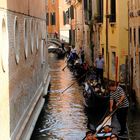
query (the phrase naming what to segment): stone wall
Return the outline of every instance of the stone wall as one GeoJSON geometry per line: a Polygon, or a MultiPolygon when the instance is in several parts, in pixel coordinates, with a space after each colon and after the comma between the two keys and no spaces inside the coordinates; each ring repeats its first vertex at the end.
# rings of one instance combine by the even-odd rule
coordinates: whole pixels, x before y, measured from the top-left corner
{"type": "MultiPolygon", "coordinates": [[[[50,78],[48,72],[49,72],[47,51],[46,44],[46,22],[44,18],[43,14],[37,14],[32,12],[32,16],[25,13],[14,11],[14,7],[12,7],[11,10],[4,8],[0,9],[0,39],[1,43],[0,48],[0,91],[1,91],[0,98],[0,129],[2,133],[0,135],[0,139],[6,140],[9,139],[15,140],[18,139],[24,139],[24,135],[25,128],[29,130],[30,136],[33,129],[30,129],[31,126],[27,127],[28,124],[33,124],[28,121],[34,122],[34,125],[36,120],[32,121],[31,117],[34,115],[34,111],[37,106],[38,108],[38,116],[44,101],[43,96],[47,90],[46,91],[50,78]]],[[[41,5],[40,9],[43,7],[41,5]]]]}

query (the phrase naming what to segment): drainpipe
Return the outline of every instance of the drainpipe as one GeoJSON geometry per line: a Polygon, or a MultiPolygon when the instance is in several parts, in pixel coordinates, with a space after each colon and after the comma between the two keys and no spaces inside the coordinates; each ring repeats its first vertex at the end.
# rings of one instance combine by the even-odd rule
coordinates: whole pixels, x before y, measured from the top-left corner
{"type": "Polygon", "coordinates": [[[108,9],[108,0],[106,0],[106,59],[107,73],[107,83],[109,83],[109,57],[108,44],[108,20],[109,16],[108,9]]]}

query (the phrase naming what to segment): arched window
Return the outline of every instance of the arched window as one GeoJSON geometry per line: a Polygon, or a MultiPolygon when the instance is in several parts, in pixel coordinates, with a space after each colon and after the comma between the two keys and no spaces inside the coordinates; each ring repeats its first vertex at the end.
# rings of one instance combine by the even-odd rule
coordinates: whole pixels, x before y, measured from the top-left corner
{"type": "Polygon", "coordinates": [[[29,57],[28,56],[28,25],[27,27],[28,23],[27,25],[27,19],[25,19],[24,22],[24,46],[25,54],[25,58],[29,57]]]}
{"type": "Polygon", "coordinates": [[[39,40],[38,27],[38,23],[36,21],[36,30],[35,28],[36,34],[36,48],[38,51],[39,47],[39,40]]]}
{"type": "Polygon", "coordinates": [[[2,48],[1,53],[1,64],[3,72],[7,72],[5,71],[8,70],[8,55],[9,55],[7,43],[6,27],[6,23],[4,17],[2,20],[2,24],[1,28],[2,26],[1,30],[2,28],[1,32],[2,30],[1,39],[1,45],[2,47],[1,50],[2,48]]]}
{"type": "Polygon", "coordinates": [[[31,43],[31,53],[33,53],[34,47],[34,27],[33,20],[31,20],[30,25],[30,35],[31,41],[30,39],[31,43]]]}
{"type": "Polygon", "coordinates": [[[19,31],[19,30],[17,17],[15,17],[14,24],[14,42],[15,56],[16,64],[20,63],[19,62],[19,58],[20,44],[19,31]]]}
{"type": "Polygon", "coordinates": [[[41,64],[44,64],[45,62],[45,40],[41,40],[41,64]]]}

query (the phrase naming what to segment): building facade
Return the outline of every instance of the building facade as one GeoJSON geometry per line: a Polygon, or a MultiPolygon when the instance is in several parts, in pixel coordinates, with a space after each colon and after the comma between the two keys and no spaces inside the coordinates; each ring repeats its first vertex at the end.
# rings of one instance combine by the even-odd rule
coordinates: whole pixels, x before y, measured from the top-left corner
{"type": "Polygon", "coordinates": [[[130,53],[129,51],[130,59],[130,79],[132,88],[135,89],[135,90],[137,94],[137,98],[140,102],[140,95],[139,97],[140,91],[140,1],[138,0],[134,0],[136,1],[129,0],[129,49],[130,53]]]}
{"type": "Polygon", "coordinates": [[[125,82],[126,70],[126,62],[128,55],[128,4],[127,6],[128,1],[126,0],[98,0],[96,1],[97,7],[97,13],[94,18],[96,19],[96,26],[98,26],[99,40],[100,52],[102,52],[103,55],[105,59],[105,67],[104,76],[109,79],[121,82],[125,82]]]}
{"type": "Polygon", "coordinates": [[[46,20],[48,36],[50,38],[56,38],[64,41],[68,43],[69,43],[70,39],[69,40],[70,36],[70,32],[71,28],[70,23],[71,23],[70,16],[70,10],[71,2],[67,0],[48,0],[46,4],[46,19],[48,20],[46,20]]]}
{"type": "Polygon", "coordinates": [[[70,35],[69,33],[71,28],[70,23],[69,13],[70,11],[69,12],[70,6],[70,2],[66,0],[60,0],[59,3],[59,26],[60,40],[62,40],[62,38],[65,42],[69,43],[69,39],[70,35]]]}
{"type": "Polygon", "coordinates": [[[47,29],[48,37],[53,37],[58,38],[60,34],[59,30],[60,26],[59,21],[59,0],[47,0],[46,5],[46,17],[47,21],[46,19],[47,29]]]}
{"type": "Polygon", "coordinates": [[[47,93],[50,77],[48,72],[49,72],[47,52],[46,43],[47,43],[46,30],[45,1],[29,0],[19,1],[21,0],[0,0],[0,40],[1,44],[0,49],[0,92],[1,90],[0,99],[0,131],[1,129],[0,138],[2,140],[15,140],[30,139],[33,130],[37,119],[39,115],[45,100],[42,96],[47,93]]]}

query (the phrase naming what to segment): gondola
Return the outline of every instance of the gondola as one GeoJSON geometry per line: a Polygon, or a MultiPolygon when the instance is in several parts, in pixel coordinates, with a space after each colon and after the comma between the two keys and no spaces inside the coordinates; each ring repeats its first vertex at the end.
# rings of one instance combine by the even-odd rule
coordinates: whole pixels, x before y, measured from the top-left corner
{"type": "MultiPolygon", "coordinates": [[[[117,138],[114,140],[129,140],[129,138],[128,127],[127,130],[126,134],[125,134],[121,136],[118,135],[118,130],[120,129],[118,123],[115,113],[117,109],[118,108],[114,109],[114,111],[112,112],[103,119],[102,123],[99,124],[96,128],[97,129],[93,128],[95,129],[91,131],[95,137],[96,140],[113,140],[110,138],[115,136],[117,138]]],[[[85,140],[85,139],[86,138],[82,139],[85,140]]]]}
{"type": "Polygon", "coordinates": [[[66,53],[66,51],[59,47],[59,48],[56,53],[58,58],[64,58],[66,53]]]}
{"type": "Polygon", "coordinates": [[[84,102],[85,106],[89,108],[92,108],[104,111],[108,108],[109,102],[109,92],[102,87],[101,84],[100,84],[96,82],[96,83],[89,81],[88,81],[84,83],[84,92],[83,90],[84,102]]]}
{"type": "MultiPolygon", "coordinates": [[[[87,64],[84,63],[82,64],[80,59],[77,59],[74,63],[72,71],[73,71],[73,75],[77,78],[78,78],[85,74],[88,70],[89,69],[84,66],[87,64]]],[[[85,79],[86,75],[85,75],[83,79],[85,79]]]]}

